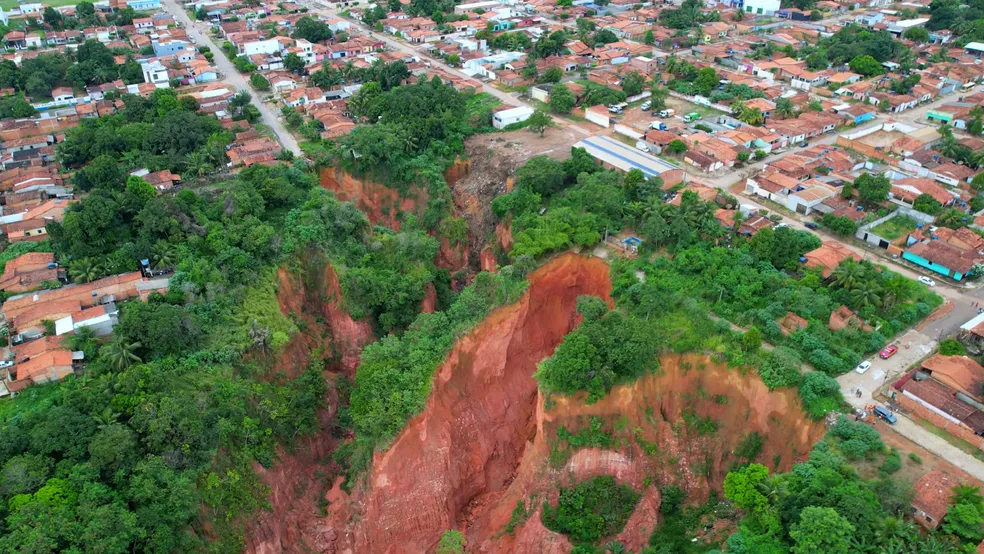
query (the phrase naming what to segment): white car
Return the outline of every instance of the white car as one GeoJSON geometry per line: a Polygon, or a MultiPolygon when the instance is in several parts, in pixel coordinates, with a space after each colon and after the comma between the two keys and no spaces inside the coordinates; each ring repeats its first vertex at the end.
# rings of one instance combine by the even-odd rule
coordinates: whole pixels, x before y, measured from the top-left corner
{"type": "Polygon", "coordinates": [[[869,361],[863,361],[856,367],[855,372],[859,374],[863,374],[871,367],[872,363],[869,361]]]}
{"type": "Polygon", "coordinates": [[[935,282],[934,280],[928,277],[924,276],[920,276],[917,280],[922,283],[930,287],[934,287],[936,283],[935,282]]]}
{"type": "Polygon", "coordinates": [[[648,111],[651,106],[651,101],[645,101],[639,108],[643,111],[648,111]]]}

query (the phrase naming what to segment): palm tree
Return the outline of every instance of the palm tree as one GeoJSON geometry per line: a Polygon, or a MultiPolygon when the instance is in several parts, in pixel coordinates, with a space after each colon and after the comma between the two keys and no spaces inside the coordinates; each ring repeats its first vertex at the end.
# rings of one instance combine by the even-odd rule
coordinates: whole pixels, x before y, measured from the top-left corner
{"type": "Polygon", "coordinates": [[[873,281],[865,281],[858,284],[851,292],[851,297],[857,306],[862,308],[870,306],[877,307],[881,305],[882,301],[881,295],[883,291],[879,285],[873,281]]]}
{"type": "Polygon", "coordinates": [[[141,342],[129,342],[123,337],[118,335],[103,347],[104,352],[112,368],[119,370],[123,370],[135,364],[142,362],[141,358],[137,356],[135,352],[142,347],[141,342]]]}
{"type": "Polygon", "coordinates": [[[776,102],[775,114],[785,119],[795,114],[795,108],[792,102],[789,98],[779,98],[776,102]]]}
{"type": "Polygon", "coordinates": [[[770,504],[777,505],[787,494],[787,487],[785,482],[773,476],[769,476],[758,484],[757,488],[760,493],[767,498],[770,504]]]}
{"type": "Polygon", "coordinates": [[[856,287],[860,278],[862,271],[861,267],[857,263],[852,260],[846,260],[839,265],[832,273],[833,283],[836,287],[851,290],[856,287]]]}
{"type": "Polygon", "coordinates": [[[87,283],[101,278],[104,274],[104,269],[91,258],[84,258],[71,264],[69,270],[69,274],[74,281],[81,283],[87,283]]]}
{"type": "Polygon", "coordinates": [[[953,488],[953,498],[950,504],[969,504],[978,507],[984,505],[984,496],[982,496],[978,488],[971,485],[958,485],[953,488]]]}
{"type": "Polygon", "coordinates": [[[151,258],[153,262],[153,269],[159,269],[173,267],[177,260],[177,248],[172,244],[162,241],[158,241],[153,248],[151,258]]]}
{"type": "Polygon", "coordinates": [[[208,174],[213,168],[206,158],[206,155],[201,151],[196,150],[188,155],[186,167],[186,171],[198,177],[202,177],[208,174]]]}
{"type": "Polygon", "coordinates": [[[759,125],[764,123],[764,116],[760,108],[745,108],[739,117],[740,120],[750,125],[759,125]]]}
{"type": "Polygon", "coordinates": [[[733,116],[740,119],[741,115],[746,111],[746,107],[743,100],[736,98],[730,105],[731,110],[733,116]]]}

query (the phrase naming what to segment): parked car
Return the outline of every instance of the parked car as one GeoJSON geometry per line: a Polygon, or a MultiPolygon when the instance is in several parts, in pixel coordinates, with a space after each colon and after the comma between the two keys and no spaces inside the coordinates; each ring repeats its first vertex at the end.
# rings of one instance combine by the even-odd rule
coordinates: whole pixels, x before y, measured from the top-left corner
{"type": "Polygon", "coordinates": [[[804,140],[805,141],[801,141],[796,145],[799,147],[804,148],[809,146],[809,144],[808,142],[804,140]]]}
{"type": "Polygon", "coordinates": [[[671,109],[665,109],[658,112],[658,117],[665,118],[670,117],[674,115],[675,114],[675,110],[671,109]]]}
{"type": "Polygon", "coordinates": [[[879,355],[883,359],[887,359],[895,355],[898,351],[898,347],[894,345],[889,345],[882,350],[879,355]]]}
{"type": "Polygon", "coordinates": [[[934,280],[928,277],[924,276],[920,276],[917,280],[922,283],[930,287],[934,287],[936,283],[935,282],[934,280]]]}
{"type": "Polygon", "coordinates": [[[869,361],[863,361],[856,367],[855,371],[859,374],[864,374],[871,366],[873,364],[869,361]]]}
{"type": "Polygon", "coordinates": [[[882,406],[876,406],[873,411],[876,416],[884,420],[890,424],[894,424],[897,422],[897,418],[891,411],[886,408],[882,406]]]}
{"type": "Polygon", "coordinates": [[[643,111],[649,110],[652,104],[651,101],[647,101],[642,104],[640,108],[643,111]]]}
{"type": "Polygon", "coordinates": [[[617,114],[621,114],[623,111],[621,107],[617,105],[613,104],[608,106],[608,110],[610,113],[617,114]]]}
{"type": "Polygon", "coordinates": [[[649,144],[645,141],[644,140],[636,141],[635,148],[643,152],[649,152],[649,144]]]}
{"type": "Polygon", "coordinates": [[[819,225],[817,223],[811,222],[807,222],[803,225],[808,229],[815,230],[819,229],[819,225]]]}
{"type": "Polygon", "coordinates": [[[4,369],[6,368],[13,367],[15,362],[7,360],[2,360],[4,361],[0,361],[0,369],[4,369]]]}

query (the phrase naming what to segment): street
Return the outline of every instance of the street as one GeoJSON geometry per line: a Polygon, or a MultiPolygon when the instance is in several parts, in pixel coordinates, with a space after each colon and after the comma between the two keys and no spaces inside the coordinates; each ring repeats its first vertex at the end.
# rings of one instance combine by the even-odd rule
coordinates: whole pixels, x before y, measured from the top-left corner
{"type": "Polygon", "coordinates": [[[250,92],[253,97],[251,102],[259,109],[262,123],[271,129],[277,140],[282,146],[296,155],[301,155],[299,144],[283,125],[277,116],[265,105],[251,88],[244,77],[238,72],[222,50],[214,44],[207,32],[201,29],[207,29],[206,25],[197,22],[193,22],[181,5],[174,0],[163,0],[163,4],[170,12],[184,27],[190,36],[195,36],[201,46],[208,46],[214,54],[214,65],[223,76],[222,81],[231,85],[238,91],[244,90],[250,92]]]}

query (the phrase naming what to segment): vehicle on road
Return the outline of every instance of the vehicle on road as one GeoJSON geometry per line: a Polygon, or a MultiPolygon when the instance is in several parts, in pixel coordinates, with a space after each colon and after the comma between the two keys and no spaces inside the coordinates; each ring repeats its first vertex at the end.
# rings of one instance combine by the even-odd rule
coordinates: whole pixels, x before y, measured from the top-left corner
{"type": "Polygon", "coordinates": [[[896,416],[892,414],[890,410],[882,406],[876,406],[873,411],[876,416],[884,420],[890,424],[894,424],[898,421],[896,416]]]}
{"type": "Polygon", "coordinates": [[[898,347],[894,345],[889,345],[882,350],[879,354],[880,358],[884,359],[888,359],[894,355],[898,352],[898,347]]]}
{"type": "Polygon", "coordinates": [[[804,140],[805,141],[800,141],[797,145],[798,147],[805,148],[809,146],[809,144],[808,142],[804,140]]]}
{"type": "Polygon", "coordinates": [[[662,118],[666,118],[675,115],[675,110],[671,109],[665,109],[658,112],[658,116],[662,118]]]}
{"type": "Polygon", "coordinates": [[[856,367],[855,372],[859,374],[864,374],[871,367],[872,363],[869,361],[863,361],[856,367]]]}
{"type": "Polygon", "coordinates": [[[815,230],[819,229],[819,225],[817,223],[811,222],[807,222],[803,225],[808,229],[815,230]]]}
{"type": "Polygon", "coordinates": [[[930,287],[934,287],[936,284],[934,280],[928,277],[924,276],[920,276],[916,279],[920,282],[930,287]]]}
{"type": "Polygon", "coordinates": [[[636,142],[635,147],[637,149],[643,152],[649,152],[649,144],[645,141],[641,140],[636,142]]]}

